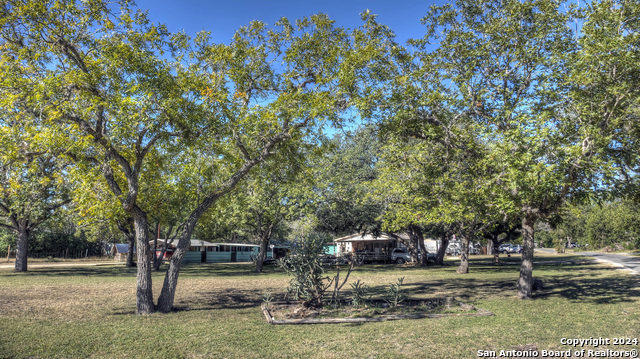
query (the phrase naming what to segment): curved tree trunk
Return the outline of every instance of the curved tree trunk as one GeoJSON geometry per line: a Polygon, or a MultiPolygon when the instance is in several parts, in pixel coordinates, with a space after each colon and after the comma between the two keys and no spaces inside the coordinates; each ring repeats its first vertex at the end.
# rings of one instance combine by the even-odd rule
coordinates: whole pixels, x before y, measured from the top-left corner
{"type": "Polygon", "coordinates": [[[465,235],[461,235],[460,247],[461,257],[461,262],[456,272],[460,274],[465,274],[469,272],[469,238],[465,235]]]}
{"type": "Polygon", "coordinates": [[[421,260],[421,265],[423,266],[427,266],[428,262],[427,257],[427,250],[425,245],[424,240],[420,240],[419,243],[419,247],[421,251],[422,255],[421,260]]]}
{"type": "Polygon", "coordinates": [[[179,274],[183,258],[189,246],[192,233],[198,221],[203,214],[208,209],[221,197],[234,189],[238,182],[256,165],[264,161],[267,157],[271,155],[270,150],[279,143],[289,138],[289,133],[283,132],[272,138],[264,148],[261,155],[252,159],[246,161],[218,190],[211,193],[191,212],[189,219],[185,222],[184,227],[166,273],[161,292],[156,309],[161,312],[165,313],[170,312],[173,307],[179,274]]]}
{"type": "Polygon", "coordinates": [[[259,252],[256,261],[256,272],[261,273],[263,269],[264,262],[267,256],[267,250],[273,230],[275,225],[276,224],[272,223],[266,226],[266,229],[263,229],[263,217],[262,213],[258,213],[256,217],[256,231],[260,244],[259,252]]]}
{"type": "Polygon", "coordinates": [[[15,267],[15,271],[20,272],[27,272],[28,243],[29,239],[29,230],[23,227],[19,227],[17,233],[18,231],[17,247],[16,254],[15,267]]]}
{"type": "Polygon", "coordinates": [[[172,310],[178,282],[178,278],[182,263],[182,261],[189,247],[191,236],[199,218],[206,209],[200,208],[194,212],[185,224],[175,249],[169,262],[169,266],[165,275],[163,285],[156,308],[160,312],[167,313],[172,310]]]}
{"type": "Polygon", "coordinates": [[[153,254],[155,259],[153,267],[154,272],[155,271],[159,271],[162,264],[164,260],[164,258],[167,248],[167,246],[171,244],[171,242],[165,242],[165,243],[159,254],[156,255],[157,249],[157,245],[153,250],[153,254]]]}
{"type": "Polygon", "coordinates": [[[520,276],[518,282],[518,299],[529,299],[532,297],[533,281],[533,268],[534,246],[534,226],[536,218],[533,214],[526,214],[522,220],[523,247],[522,254],[522,259],[520,271],[520,276]]]}
{"type": "Polygon", "coordinates": [[[444,265],[444,259],[449,242],[448,236],[449,235],[445,234],[441,236],[441,244],[437,254],[436,260],[436,264],[439,265],[444,265]]]}

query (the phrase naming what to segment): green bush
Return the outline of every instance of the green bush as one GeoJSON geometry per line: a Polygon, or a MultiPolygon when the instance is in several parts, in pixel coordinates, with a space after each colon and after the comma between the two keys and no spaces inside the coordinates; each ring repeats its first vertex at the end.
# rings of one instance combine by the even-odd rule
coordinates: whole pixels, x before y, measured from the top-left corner
{"type": "Polygon", "coordinates": [[[391,307],[395,308],[406,299],[403,291],[401,287],[404,281],[404,277],[400,277],[396,283],[390,284],[387,291],[387,295],[388,299],[387,300],[391,307]]]}
{"type": "Polygon", "coordinates": [[[355,307],[359,307],[365,304],[367,299],[370,297],[369,291],[369,287],[362,282],[358,279],[355,283],[351,283],[352,292],[351,297],[351,305],[355,307]]]}
{"type": "Polygon", "coordinates": [[[322,306],[322,300],[327,290],[333,282],[329,277],[325,276],[325,272],[323,265],[322,254],[324,254],[324,240],[317,236],[310,236],[299,241],[294,247],[290,254],[280,260],[280,265],[289,275],[293,276],[289,283],[288,293],[296,300],[301,300],[305,306],[313,306],[317,307],[322,306]]]}

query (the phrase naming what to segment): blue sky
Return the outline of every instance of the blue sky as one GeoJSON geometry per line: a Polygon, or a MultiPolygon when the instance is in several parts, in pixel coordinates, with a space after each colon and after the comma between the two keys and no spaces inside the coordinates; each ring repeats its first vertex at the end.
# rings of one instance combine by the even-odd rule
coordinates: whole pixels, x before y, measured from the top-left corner
{"type": "Polygon", "coordinates": [[[149,16],[152,21],[166,24],[173,33],[184,29],[188,35],[193,36],[201,30],[211,30],[213,41],[228,43],[236,29],[254,20],[260,20],[271,25],[283,16],[292,20],[320,12],[326,13],[339,26],[353,28],[361,25],[360,13],[367,9],[378,15],[378,21],[391,27],[397,35],[397,39],[403,44],[408,38],[419,38],[424,34],[424,28],[419,22],[431,4],[445,2],[441,0],[422,1],[416,0],[401,0],[397,1],[381,0],[337,0],[323,1],[295,0],[258,1],[254,0],[209,1],[202,0],[137,0],[138,8],[149,10],[149,16]]]}

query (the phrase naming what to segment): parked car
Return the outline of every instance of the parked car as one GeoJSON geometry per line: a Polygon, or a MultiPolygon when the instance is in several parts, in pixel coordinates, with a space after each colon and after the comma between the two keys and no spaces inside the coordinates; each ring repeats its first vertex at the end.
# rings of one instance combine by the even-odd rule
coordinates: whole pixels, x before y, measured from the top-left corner
{"type": "Polygon", "coordinates": [[[398,264],[402,264],[411,260],[410,255],[406,249],[404,248],[394,248],[391,254],[391,261],[396,263],[398,264]]]}
{"type": "Polygon", "coordinates": [[[455,256],[460,255],[461,252],[460,247],[457,243],[451,243],[446,249],[446,254],[455,256]]]}
{"type": "MultiPolygon", "coordinates": [[[[393,250],[390,258],[392,262],[399,264],[403,264],[411,260],[410,255],[406,248],[402,248],[398,247],[393,250]]],[[[436,254],[434,253],[427,252],[427,262],[435,262],[436,258],[436,254]]],[[[418,253],[418,260],[421,260],[422,253],[418,253]]]]}
{"type": "Polygon", "coordinates": [[[509,247],[510,249],[511,244],[501,244],[498,248],[498,253],[504,254],[509,252],[509,247]]]}
{"type": "Polygon", "coordinates": [[[523,248],[521,245],[517,244],[503,244],[499,246],[498,251],[499,253],[506,254],[521,253],[523,248]]]}
{"type": "MultiPolygon", "coordinates": [[[[459,243],[450,243],[446,250],[446,254],[450,255],[457,256],[461,255],[461,247],[459,243]]],[[[472,255],[480,254],[481,253],[481,249],[476,245],[475,245],[471,243],[469,245],[469,254],[472,255]]]]}
{"type": "Polygon", "coordinates": [[[437,255],[436,253],[428,252],[427,253],[427,262],[430,262],[435,263],[436,261],[437,255]]]}
{"type": "Polygon", "coordinates": [[[510,253],[522,253],[523,248],[522,246],[518,244],[515,244],[510,247],[510,253]]]}

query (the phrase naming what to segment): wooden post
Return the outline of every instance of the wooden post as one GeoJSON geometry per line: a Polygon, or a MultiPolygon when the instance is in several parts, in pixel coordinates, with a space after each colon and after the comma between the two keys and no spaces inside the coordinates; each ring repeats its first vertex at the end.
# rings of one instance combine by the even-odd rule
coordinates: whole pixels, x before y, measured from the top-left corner
{"type": "Polygon", "coordinates": [[[10,259],[11,245],[9,244],[7,256],[7,263],[10,259]]]}

